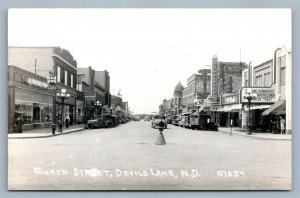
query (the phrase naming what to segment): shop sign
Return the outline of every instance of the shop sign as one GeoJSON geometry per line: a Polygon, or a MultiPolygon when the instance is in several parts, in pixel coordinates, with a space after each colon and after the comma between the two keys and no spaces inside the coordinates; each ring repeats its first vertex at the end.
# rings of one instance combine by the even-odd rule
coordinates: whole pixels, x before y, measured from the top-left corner
{"type": "Polygon", "coordinates": [[[232,104],[236,104],[239,103],[238,96],[238,94],[234,95],[226,96],[222,96],[222,105],[232,104]]]}
{"type": "Polygon", "coordinates": [[[248,92],[250,91],[251,93],[250,95],[256,96],[251,100],[251,103],[274,103],[275,101],[275,89],[271,88],[255,87],[244,87],[240,89],[241,98],[240,96],[241,103],[248,103],[248,101],[247,97],[249,96],[248,92]]]}

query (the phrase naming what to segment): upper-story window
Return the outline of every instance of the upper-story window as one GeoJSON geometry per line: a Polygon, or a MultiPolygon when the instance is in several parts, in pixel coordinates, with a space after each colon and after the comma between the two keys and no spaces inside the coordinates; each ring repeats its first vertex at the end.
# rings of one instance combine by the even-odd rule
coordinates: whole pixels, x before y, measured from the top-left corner
{"type": "Polygon", "coordinates": [[[74,87],[74,77],[72,73],[70,76],[71,85],[70,83],[70,85],[73,89],[74,87]]]}
{"type": "Polygon", "coordinates": [[[270,85],[270,72],[266,73],[264,75],[264,85],[265,87],[269,87],[270,85]]]}
{"type": "Polygon", "coordinates": [[[283,56],[279,58],[280,62],[280,82],[281,84],[285,84],[286,78],[286,56],[283,56]]]}
{"type": "Polygon", "coordinates": [[[64,73],[65,79],[64,84],[67,85],[68,85],[68,71],[65,71],[65,75],[64,73]]]}
{"type": "Polygon", "coordinates": [[[61,82],[61,69],[58,65],[57,67],[57,78],[58,82],[61,82]]]}
{"type": "Polygon", "coordinates": [[[260,76],[256,76],[255,83],[255,84],[257,87],[261,87],[262,85],[262,75],[258,75],[260,76]]]}

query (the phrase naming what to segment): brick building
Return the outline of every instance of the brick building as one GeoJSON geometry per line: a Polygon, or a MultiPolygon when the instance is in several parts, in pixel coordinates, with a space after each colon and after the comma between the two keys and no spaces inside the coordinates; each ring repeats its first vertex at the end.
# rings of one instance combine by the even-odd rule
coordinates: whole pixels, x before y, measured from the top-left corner
{"type": "MultiPolygon", "coordinates": [[[[13,65],[21,68],[36,75],[40,76],[47,79],[49,75],[49,72],[53,72],[56,76],[57,81],[56,84],[56,88],[58,92],[64,88],[69,95],[70,93],[70,97],[64,101],[64,110],[63,114],[65,115],[68,113],[70,117],[70,124],[74,123],[76,119],[76,100],[77,94],[76,89],[77,67],[77,62],[69,51],[59,47],[8,47],[8,65],[13,65]]],[[[62,102],[58,97],[53,103],[56,108],[53,109],[53,121],[55,122],[61,118],[61,114],[62,102]]]]}
{"type": "Polygon", "coordinates": [[[23,124],[22,129],[25,130],[37,128],[42,128],[51,126],[53,119],[53,98],[55,95],[53,91],[48,90],[47,79],[38,75],[15,66],[10,66],[9,64],[8,69],[8,132],[11,133],[16,132],[16,118],[20,116],[23,120],[23,124]]]}

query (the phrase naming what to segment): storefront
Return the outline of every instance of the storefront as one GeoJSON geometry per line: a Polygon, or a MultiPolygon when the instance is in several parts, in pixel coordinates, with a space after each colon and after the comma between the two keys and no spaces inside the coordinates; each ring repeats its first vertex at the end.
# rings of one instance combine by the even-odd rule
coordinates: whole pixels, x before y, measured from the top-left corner
{"type": "Polygon", "coordinates": [[[268,109],[271,105],[275,103],[275,89],[273,88],[257,87],[243,87],[240,92],[241,96],[240,95],[240,100],[243,105],[242,116],[242,126],[245,130],[247,125],[251,126],[251,129],[265,132],[269,132],[272,131],[271,121],[271,117],[265,116],[263,116],[263,112],[268,109]],[[250,120],[249,118],[249,102],[250,104],[250,111],[251,111],[250,115],[250,120]]]}
{"type": "Polygon", "coordinates": [[[228,127],[230,127],[232,123],[232,128],[233,127],[240,127],[241,125],[241,119],[240,113],[241,115],[242,104],[239,103],[239,93],[226,93],[221,96],[221,107],[218,109],[219,113],[219,126],[228,127]]]}
{"type": "Polygon", "coordinates": [[[279,133],[280,131],[280,118],[286,120],[286,103],[284,100],[281,100],[277,101],[271,106],[269,108],[262,112],[262,115],[265,119],[270,120],[270,131],[273,133],[279,133]]]}
{"type": "Polygon", "coordinates": [[[16,119],[22,119],[22,130],[26,130],[38,128],[50,127],[53,121],[53,93],[46,88],[48,88],[47,79],[29,72],[17,67],[9,66],[8,72],[9,70],[8,103],[8,124],[8,129],[9,133],[16,132],[16,119]]]}

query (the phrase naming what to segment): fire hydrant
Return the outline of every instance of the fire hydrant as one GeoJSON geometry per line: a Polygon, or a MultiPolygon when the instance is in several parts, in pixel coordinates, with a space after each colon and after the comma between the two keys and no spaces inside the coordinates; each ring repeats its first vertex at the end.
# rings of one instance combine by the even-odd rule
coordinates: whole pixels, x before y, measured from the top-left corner
{"type": "Polygon", "coordinates": [[[52,134],[54,135],[56,130],[56,126],[53,122],[52,127],[52,134]]]}

